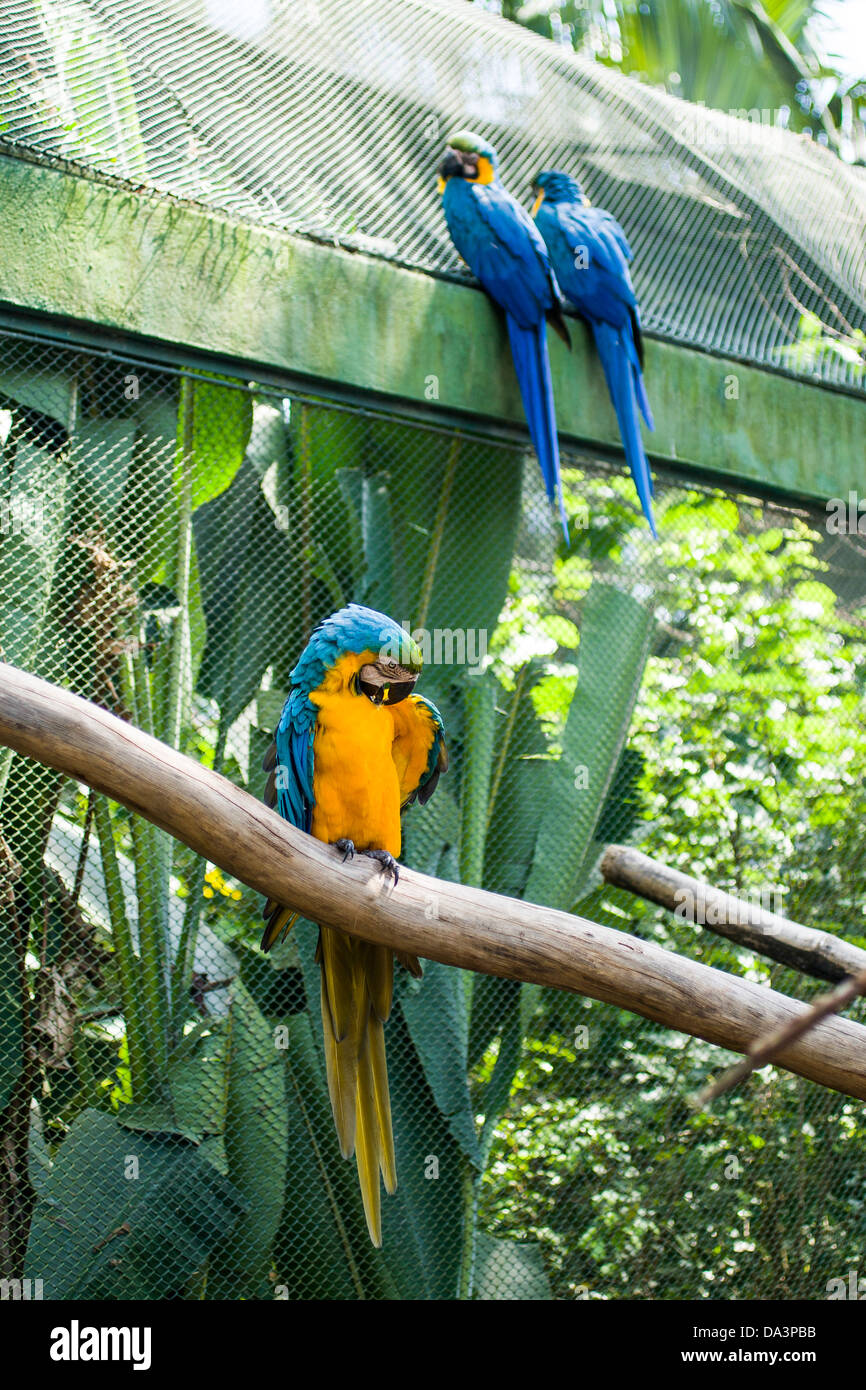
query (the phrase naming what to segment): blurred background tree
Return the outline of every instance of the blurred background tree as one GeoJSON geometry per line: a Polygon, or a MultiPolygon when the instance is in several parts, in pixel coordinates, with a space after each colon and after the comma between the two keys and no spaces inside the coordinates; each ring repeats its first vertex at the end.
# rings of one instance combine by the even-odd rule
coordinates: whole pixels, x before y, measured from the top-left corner
{"type": "Polygon", "coordinates": [[[849,161],[866,162],[866,59],[846,56],[845,21],[849,7],[829,0],[675,0],[499,0],[475,0],[491,10],[581,54],[659,86],[674,95],[730,113],[761,112],[764,122],[811,134],[849,161]]]}
{"type": "MultiPolygon", "coordinates": [[[[499,1236],[539,1242],[555,1297],[715,1298],[824,1298],[829,1284],[860,1262],[864,1231],[862,1106],[768,1067],[703,1113],[692,1114],[683,1101],[724,1065],[724,1053],[605,1004],[544,990],[527,1028],[522,1056],[482,1181],[481,1220],[499,1236]]],[[[865,944],[863,823],[866,744],[862,715],[866,665],[862,569],[850,568],[819,523],[745,500],[685,490],[664,505],[661,544],[652,566],[658,628],[634,715],[610,833],[630,838],[640,849],[732,892],[757,898],[784,915],[865,944]]],[[[564,629],[589,578],[628,581],[637,508],[625,477],[597,478],[566,468],[567,503],[592,518],[570,554],[557,558],[553,593],[540,626],[552,635],[547,667],[536,687],[536,705],[554,738],[571,691],[564,629]]],[[[603,883],[573,906],[581,915],[797,997],[811,998],[822,986],[603,883]]],[[[500,635],[532,626],[530,569],[517,573],[500,635]]],[[[492,1049],[477,1068],[485,1083],[496,1052],[492,1049]]],[[[855,561],[857,538],[845,538],[850,562],[855,561]]]]}

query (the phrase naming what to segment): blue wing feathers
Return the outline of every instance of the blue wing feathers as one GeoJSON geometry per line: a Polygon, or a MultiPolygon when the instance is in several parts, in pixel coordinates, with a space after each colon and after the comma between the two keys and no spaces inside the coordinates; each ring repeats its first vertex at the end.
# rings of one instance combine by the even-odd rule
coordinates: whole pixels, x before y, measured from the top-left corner
{"type": "Polygon", "coordinates": [[[574,202],[543,201],[538,211],[537,222],[550,253],[551,263],[564,295],[590,324],[616,414],[625,453],[643,510],[655,538],[657,534],[652,514],[653,483],[640,432],[638,413],[642,414],[649,429],[653,429],[653,419],[645,388],[635,334],[640,332],[637,301],[628,266],[632,253],[623,230],[610,213],[574,202]]]}
{"type": "Polygon", "coordinates": [[[537,454],[548,496],[558,500],[565,535],[568,542],[568,526],[561,492],[559,456],[552,385],[546,335],[546,313],[560,303],[560,292],[544,238],[526,210],[498,183],[486,185],[470,184],[460,178],[448,180],[443,199],[443,210],[454,245],[488,293],[505,310],[513,359],[533,445],[537,454]]]}
{"type": "Polygon", "coordinates": [[[491,296],[525,328],[537,323],[556,302],[558,294],[544,238],[524,208],[500,185],[471,185],[459,178],[448,182],[443,200],[443,208],[448,228],[458,252],[491,296]]]}
{"type": "Polygon", "coordinates": [[[315,725],[315,708],[309,701],[304,690],[293,689],[287,699],[275,736],[277,755],[276,779],[277,803],[280,814],[299,829],[309,833],[311,824],[313,802],[313,741],[315,725]]]}

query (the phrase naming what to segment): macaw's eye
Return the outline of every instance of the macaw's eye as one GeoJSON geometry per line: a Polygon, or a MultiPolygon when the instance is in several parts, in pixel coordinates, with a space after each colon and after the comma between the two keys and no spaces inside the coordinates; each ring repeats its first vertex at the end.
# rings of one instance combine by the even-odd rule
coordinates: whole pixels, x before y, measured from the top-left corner
{"type": "Polygon", "coordinates": [[[396,672],[397,668],[397,663],[393,660],[388,660],[387,667],[390,672],[396,672]]]}

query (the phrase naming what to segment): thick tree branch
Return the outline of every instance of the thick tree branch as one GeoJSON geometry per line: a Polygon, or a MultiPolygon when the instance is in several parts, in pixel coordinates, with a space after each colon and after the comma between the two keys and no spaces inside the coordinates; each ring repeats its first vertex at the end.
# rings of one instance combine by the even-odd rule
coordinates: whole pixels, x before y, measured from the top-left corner
{"type": "MultiPolygon", "coordinates": [[[[379,943],[451,965],[575,991],[608,1002],[729,1049],[745,1052],[758,1036],[807,1012],[809,1006],[578,917],[404,870],[396,889],[366,860],[342,864],[337,852],[288,826],[278,815],[225,779],[85,701],[0,662],[0,741],[105,793],[143,815],[253,889],[294,906],[307,917],[379,943]]],[[[866,1028],[834,1016],[783,1050],[778,1065],[843,1092],[866,1100],[866,1028]]]]}
{"type": "Polygon", "coordinates": [[[607,883],[630,891],[759,954],[819,979],[837,982],[866,969],[866,951],[841,937],[788,920],[669,867],[630,847],[611,844],[601,860],[601,872],[607,883]]]}

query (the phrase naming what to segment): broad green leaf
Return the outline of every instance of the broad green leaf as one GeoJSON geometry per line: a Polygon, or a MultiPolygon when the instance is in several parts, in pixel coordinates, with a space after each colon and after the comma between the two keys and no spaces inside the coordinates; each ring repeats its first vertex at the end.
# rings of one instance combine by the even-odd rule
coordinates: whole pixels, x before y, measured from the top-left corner
{"type": "Polygon", "coordinates": [[[505,598],[520,510],[523,453],[510,447],[484,444],[468,436],[441,434],[398,423],[375,421],[370,426],[370,453],[379,472],[387,469],[391,479],[389,488],[394,547],[394,619],[425,627],[432,638],[436,630],[454,630],[457,625],[465,643],[470,639],[476,655],[494,628],[505,598]],[[479,518],[479,497],[484,497],[484,518],[479,518]]]}
{"type": "Polygon", "coordinates": [[[521,1061],[523,1042],[533,1012],[540,996],[540,987],[490,976],[481,976],[476,980],[472,1000],[470,1044],[470,1066],[476,1065],[494,1037],[499,1036],[499,1047],[491,1076],[483,1088],[479,1087],[476,1108],[484,1113],[484,1124],[479,1140],[479,1147],[482,1169],[486,1167],[498,1123],[508,1103],[514,1079],[521,1061]]]}
{"type": "Polygon", "coordinates": [[[533,692],[541,676],[540,668],[525,665],[518,671],[514,691],[499,690],[496,707],[495,759],[492,771],[485,843],[484,888],[507,895],[521,897],[530,871],[541,822],[550,809],[548,780],[550,765],[545,755],[547,746],[533,702],[533,692]]]}
{"type": "MultiPolygon", "coordinates": [[[[14,338],[0,346],[0,408],[14,409],[16,405],[54,421],[62,427],[55,437],[60,439],[69,427],[73,412],[73,405],[77,374],[66,366],[59,366],[54,364],[29,366],[25,371],[21,369],[20,346],[14,338]]],[[[31,429],[39,423],[31,416],[31,429]]],[[[48,421],[42,422],[43,431],[48,421]]]]}
{"type": "Polygon", "coordinates": [[[472,1000],[468,1053],[468,1065],[471,1070],[478,1065],[492,1039],[500,1034],[519,997],[519,982],[490,975],[480,975],[475,983],[472,1000]]]}
{"type": "Polygon", "coordinates": [[[468,1020],[462,972],[434,961],[424,961],[424,978],[417,992],[406,992],[402,995],[401,1006],[414,1045],[436,1103],[467,1159],[473,1164],[478,1164],[478,1145],[466,1074],[468,1038],[468,1020]]]}
{"type": "Polygon", "coordinates": [[[198,1144],[208,1134],[220,1134],[225,1130],[226,1110],[226,1037],[220,1025],[216,1022],[210,1031],[197,1033],[182,1040],[177,1054],[171,1059],[164,1089],[168,1093],[164,1098],[122,1106],[118,1113],[118,1120],[125,1128],[152,1133],[173,1133],[198,1144]]]}
{"type": "Polygon", "coordinates": [[[258,691],[264,670],[288,651],[296,659],[303,644],[291,609],[286,605],[287,576],[291,574],[291,554],[284,535],[274,526],[274,516],[264,496],[256,470],[246,462],[226,492],[195,512],[194,531],[207,638],[199,678],[199,693],[217,700],[225,727],[230,726],[258,691]]]}
{"type": "Polygon", "coordinates": [[[525,890],[526,899],[569,910],[580,892],[590,865],[591,844],[628,732],[646,661],[653,622],[652,614],[634,598],[612,585],[595,582],[583,604],[578,683],[565,726],[562,756],[548,766],[547,808],[540,823],[534,860],[525,890]]]}
{"type": "MultiPolygon", "coordinates": [[[[191,505],[194,510],[217,497],[229,487],[241,467],[250,437],[253,420],[252,400],[248,391],[234,386],[224,386],[193,379],[193,417],[191,430],[193,457],[191,485],[191,505]]],[[[182,407],[179,413],[178,440],[188,439],[189,429],[182,407]]]]}
{"type": "Polygon", "coordinates": [[[435,877],[446,877],[456,881],[457,873],[450,873],[443,863],[444,847],[458,845],[460,834],[460,811],[449,785],[451,777],[449,772],[447,780],[441,781],[432,799],[423,808],[414,803],[403,815],[403,852],[400,858],[420,871],[435,877]]]}
{"type": "Polygon", "coordinates": [[[230,1181],[249,1207],[228,1239],[212,1256],[208,1282],[208,1297],[254,1297],[263,1287],[283,1206],[288,1136],[284,1059],[276,1044],[273,1031],[238,978],[232,985],[232,1001],[226,1027],[225,1151],[230,1181]]]}
{"type": "MultiPolygon", "coordinates": [[[[135,453],[136,442],[129,419],[111,419],[84,420],[70,437],[69,462],[73,482],[75,515],[79,516],[92,534],[101,538],[108,549],[112,550],[118,537],[118,521],[124,505],[128,505],[127,496],[135,453]]],[[[125,517],[120,521],[121,531],[129,526],[125,517]]]]}
{"type": "Polygon", "coordinates": [[[348,600],[362,601],[367,563],[361,538],[362,498],[366,481],[365,459],[369,427],[367,419],[349,412],[306,402],[292,402],[290,431],[291,469],[284,500],[289,509],[289,543],[297,557],[292,620],[302,624],[304,641],[314,624],[333,610],[333,595],[337,590],[348,600]],[[327,557],[326,579],[317,581],[314,571],[321,566],[321,550],[327,557]]]}
{"type": "Polygon", "coordinates": [[[478,1102],[484,1113],[484,1124],[479,1142],[481,1169],[486,1166],[497,1123],[508,1102],[515,1074],[520,1063],[524,1033],[520,997],[522,987],[518,982],[508,982],[517,984],[516,997],[501,1030],[499,1050],[491,1077],[478,1102]]]}
{"type": "MultiPolygon", "coordinates": [[[[21,869],[21,877],[15,882],[16,898],[22,911],[27,905],[38,921],[47,907],[50,912],[51,888],[43,869],[43,857],[51,817],[56,801],[57,773],[44,765],[15,754],[11,761],[3,799],[3,835],[11,852],[21,869]]],[[[4,919],[3,926],[9,930],[4,919]]],[[[54,939],[52,949],[57,947],[54,939]]]]}
{"type": "Polygon", "coordinates": [[[464,884],[477,887],[482,886],[486,836],[488,824],[491,781],[493,772],[496,725],[496,700],[499,686],[490,672],[467,681],[464,687],[464,755],[461,791],[460,876],[464,884]]]}
{"type": "Polygon", "coordinates": [[[386,1030],[398,1179],[398,1187],[393,1197],[383,1196],[383,1244],[391,1276],[402,1298],[453,1299],[457,1293],[463,1244],[464,1204],[464,1180],[468,1163],[462,1146],[454,1140],[454,1127],[438,1108],[400,1008],[396,1006],[386,1030]]]}
{"type": "Polygon", "coordinates": [[[119,552],[125,560],[131,562],[138,586],[167,573],[171,545],[175,532],[177,504],[172,483],[176,450],[177,411],[176,399],[170,402],[161,400],[154,404],[140,402],[135,434],[135,448],[127,475],[123,503],[116,525],[119,552]]]}
{"type": "Polygon", "coordinates": [[[275,1243],[275,1261],[279,1282],[290,1299],[396,1298],[400,1296],[388,1273],[387,1256],[373,1250],[367,1231],[354,1163],[347,1163],[340,1154],[322,1064],[312,1037],[310,1016],[306,1012],[285,1019],[288,1041],[285,1055],[289,1140],[285,1179],[287,1197],[275,1243]]]}
{"type": "Polygon", "coordinates": [[[68,470],[64,456],[47,448],[36,447],[23,433],[11,448],[11,457],[0,481],[0,647],[5,661],[32,671],[48,611],[64,531],[68,470]]]}
{"type": "MultiPolygon", "coordinates": [[[[399,1005],[396,1001],[386,1028],[386,1045],[399,1187],[393,1196],[382,1196],[383,1251],[375,1258],[384,1262],[397,1297],[453,1298],[457,1290],[462,1249],[463,1179],[466,1162],[449,1120],[439,1109],[399,1005]]],[[[311,1027],[319,1070],[324,1075],[321,1040],[319,968],[314,959],[317,930],[309,923],[299,922],[294,929],[306,985],[311,1027]]],[[[349,1211],[360,1212],[354,1160],[347,1164],[336,1149],[336,1168],[348,1174],[353,1186],[349,1211]]],[[[327,1101],[321,1111],[316,1134],[324,1131],[332,1154],[333,1119],[327,1101]]],[[[342,1220],[347,1223],[345,1201],[337,1196],[342,1220]]],[[[298,1251],[298,1258],[314,1259],[314,1251],[298,1251]]]]}
{"type": "Polygon", "coordinates": [[[389,488],[385,477],[373,476],[363,478],[361,496],[361,536],[367,564],[364,579],[364,603],[389,615],[393,614],[394,598],[394,570],[393,519],[389,488]]]}
{"type": "Polygon", "coordinates": [[[177,1139],[132,1134],[104,1112],[87,1109],[73,1123],[43,1184],[33,1218],[25,1266],[26,1277],[42,1279],[47,1300],[153,1300],[182,1296],[187,1282],[220,1240],[228,1238],[245,1205],[239,1193],[194,1147],[177,1139]]]}

